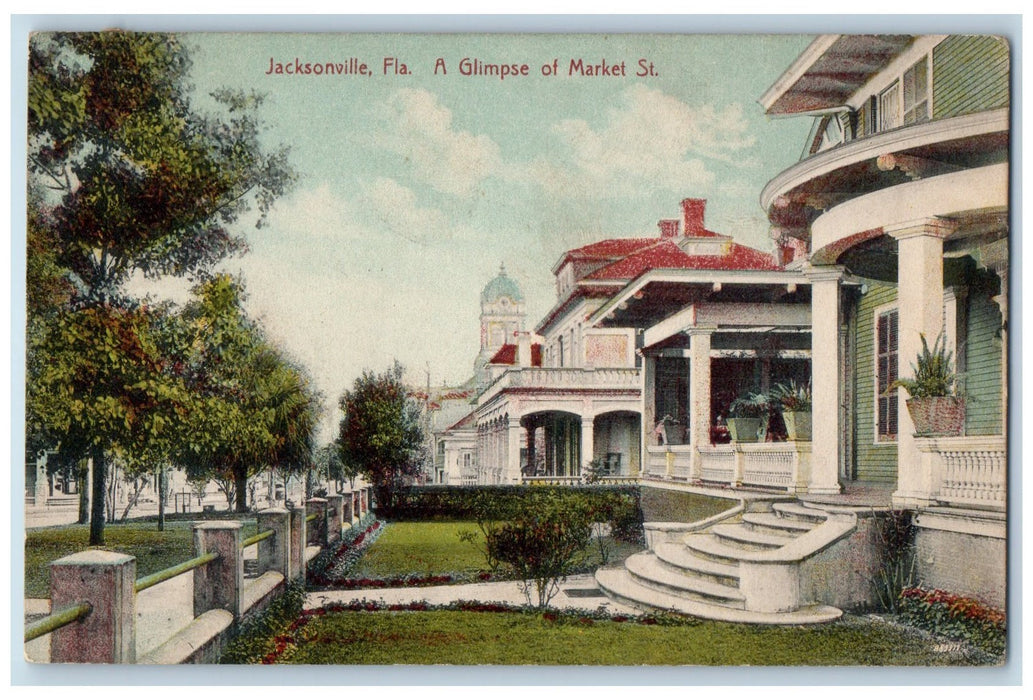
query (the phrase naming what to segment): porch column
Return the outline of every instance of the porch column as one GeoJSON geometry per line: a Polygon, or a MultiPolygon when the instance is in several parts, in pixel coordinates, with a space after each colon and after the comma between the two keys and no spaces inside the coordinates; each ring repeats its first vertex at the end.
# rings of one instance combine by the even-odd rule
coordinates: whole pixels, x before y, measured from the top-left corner
{"type": "Polygon", "coordinates": [[[1008,432],[1008,350],[1009,308],[1008,304],[1009,288],[1009,262],[1008,239],[1003,238],[986,246],[980,250],[982,264],[993,271],[1000,278],[1000,287],[999,294],[991,297],[1000,309],[1002,326],[1001,327],[1001,409],[1002,421],[1001,434],[1006,437],[1008,432]]]}
{"type": "Polygon", "coordinates": [[[580,454],[580,468],[577,474],[583,476],[585,466],[594,459],[594,416],[589,415],[581,417],[580,454]]]}
{"type": "Polygon", "coordinates": [[[510,417],[508,421],[508,445],[507,454],[508,462],[506,465],[505,482],[517,484],[521,483],[520,449],[522,441],[522,427],[519,418],[510,417]]]}
{"type": "Polygon", "coordinates": [[[526,448],[527,460],[526,473],[529,475],[535,475],[535,465],[536,457],[535,442],[536,426],[533,419],[528,419],[528,425],[526,429],[526,448]]]}
{"type": "Polygon", "coordinates": [[[642,424],[640,434],[640,452],[642,460],[642,472],[647,472],[646,466],[649,459],[648,447],[656,443],[653,431],[656,425],[655,404],[655,376],[656,358],[652,356],[643,354],[642,358],[643,362],[641,398],[641,408],[642,424]]]}
{"type": "MultiPolygon", "coordinates": [[[[947,221],[931,218],[910,223],[886,232],[898,241],[898,376],[910,376],[911,366],[921,350],[921,333],[932,345],[943,330],[943,241],[954,229],[947,221]]],[[[898,507],[912,507],[928,505],[934,496],[931,471],[923,467],[923,460],[914,435],[915,429],[906,405],[908,393],[898,388],[897,489],[893,495],[893,506],[898,507]]]]}
{"type": "Polygon", "coordinates": [[[843,274],[842,266],[809,267],[806,274],[811,284],[812,309],[812,467],[808,492],[814,494],[835,494],[840,492],[839,474],[839,457],[841,388],[839,382],[841,357],[839,340],[840,298],[840,284],[843,274]]]}
{"type": "Polygon", "coordinates": [[[710,444],[711,408],[711,337],[716,328],[711,326],[697,326],[686,330],[690,340],[690,409],[689,413],[690,431],[690,442],[692,447],[691,480],[702,479],[702,449],[710,444]]]}

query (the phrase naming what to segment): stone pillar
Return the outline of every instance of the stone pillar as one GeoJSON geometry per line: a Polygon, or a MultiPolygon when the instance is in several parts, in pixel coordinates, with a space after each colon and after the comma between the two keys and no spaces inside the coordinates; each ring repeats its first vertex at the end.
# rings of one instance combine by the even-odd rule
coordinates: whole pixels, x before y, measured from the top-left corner
{"type": "Polygon", "coordinates": [[[363,517],[369,513],[370,507],[370,501],[369,497],[370,489],[368,486],[362,488],[360,497],[361,509],[361,513],[363,517]]]}
{"type": "Polygon", "coordinates": [[[352,492],[352,513],[353,523],[358,523],[361,519],[362,514],[361,499],[361,489],[357,489],[352,492]]]}
{"type": "Polygon", "coordinates": [[[86,550],[56,560],[50,564],[50,592],[52,613],[85,602],[92,606],[91,612],[79,621],[65,626],[51,633],[51,663],[134,663],[136,650],[135,627],[135,596],[136,560],[133,556],[101,550],[86,550]]]}
{"type": "Polygon", "coordinates": [[[839,336],[840,314],[840,283],[844,268],[837,266],[809,267],[806,272],[811,284],[812,308],[812,447],[812,469],[808,492],[814,494],[834,494],[840,492],[839,476],[839,443],[842,433],[840,423],[841,386],[839,382],[841,358],[839,336]]]}
{"type": "Polygon", "coordinates": [[[290,512],[289,572],[288,578],[292,580],[304,580],[306,573],[305,559],[304,555],[307,538],[307,527],[306,518],[308,509],[304,506],[294,506],[290,512]]]}
{"type": "Polygon", "coordinates": [[[581,417],[580,446],[581,469],[577,473],[583,477],[585,468],[590,461],[594,459],[595,453],[594,422],[594,416],[589,415],[581,417]]]}
{"type": "Polygon", "coordinates": [[[243,576],[243,558],[241,548],[241,523],[237,521],[213,521],[194,524],[194,556],[212,553],[219,555],[215,560],[193,570],[194,580],[194,617],[213,609],[223,609],[228,611],[239,621],[241,613],[241,595],[243,576]]]}
{"type": "Polygon", "coordinates": [[[711,337],[716,328],[699,326],[687,330],[690,340],[690,411],[689,415],[690,427],[690,442],[693,450],[690,477],[691,481],[702,479],[702,455],[701,450],[710,445],[710,429],[712,421],[711,410],[711,337]]]}
{"type": "Polygon", "coordinates": [[[342,526],[346,529],[351,527],[354,521],[354,497],[352,492],[348,491],[341,495],[341,502],[342,514],[341,516],[342,526]]]}
{"type": "Polygon", "coordinates": [[[527,470],[527,474],[531,475],[535,475],[536,453],[535,437],[537,428],[533,420],[528,418],[528,426],[526,430],[527,470]]]}
{"type": "Polygon", "coordinates": [[[328,541],[335,542],[341,539],[344,507],[343,505],[344,497],[341,495],[332,495],[328,497],[329,506],[328,517],[328,541]]]}
{"type": "Polygon", "coordinates": [[[316,497],[306,500],[309,515],[316,514],[316,518],[311,521],[311,526],[309,532],[310,543],[318,546],[325,547],[329,545],[329,533],[327,520],[328,504],[327,499],[316,497]]]}
{"type": "Polygon", "coordinates": [[[510,418],[508,422],[507,441],[507,459],[505,477],[504,482],[514,484],[521,484],[520,452],[523,428],[518,418],[510,418]]]}
{"type": "MultiPolygon", "coordinates": [[[[933,218],[909,223],[893,230],[885,231],[898,241],[898,376],[910,377],[912,366],[921,350],[921,334],[931,347],[943,330],[943,241],[953,230],[953,224],[933,218]]],[[[923,468],[923,460],[914,435],[915,429],[906,405],[908,394],[904,389],[898,389],[898,434],[897,489],[893,496],[894,507],[911,507],[928,505],[932,500],[934,485],[929,470],[923,468]]]]}
{"type": "Polygon", "coordinates": [[[289,578],[291,569],[289,562],[290,548],[290,513],[284,508],[271,508],[260,511],[257,515],[258,530],[260,533],[272,529],[274,532],[273,536],[260,541],[258,545],[258,570],[259,574],[269,571],[275,571],[281,573],[285,579],[289,578]]]}

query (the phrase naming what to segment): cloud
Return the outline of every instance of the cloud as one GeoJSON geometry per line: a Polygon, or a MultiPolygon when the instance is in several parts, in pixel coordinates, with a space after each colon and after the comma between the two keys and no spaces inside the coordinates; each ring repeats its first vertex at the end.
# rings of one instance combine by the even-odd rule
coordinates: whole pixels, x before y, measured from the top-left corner
{"type": "Polygon", "coordinates": [[[298,236],[337,239],[359,239],[366,233],[354,225],[355,209],[346,198],[332,191],[328,183],[321,183],[314,188],[296,190],[289,197],[279,200],[271,211],[268,223],[270,229],[277,230],[292,237],[298,236]]]}
{"type": "Polygon", "coordinates": [[[473,193],[480,182],[500,169],[501,159],[498,145],[487,135],[477,135],[454,129],[452,111],[440,103],[437,96],[427,90],[406,88],[397,91],[388,100],[384,109],[385,126],[379,140],[380,145],[408,160],[416,177],[443,193],[460,196],[467,196],[473,193]]]}
{"type": "Polygon", "coordinates": [[[716,175],[707,167],[707,161],[732,162],[754,143],[740,105],[734,104],[719,108],[712,105],[692,106],[659,90],[635,84],[621,93],[616,105],[605,112],[605,122],[597,128],[582,118],[559,121],[551,130],[559,142],[559,148],[547,158],[540,158],[529,166],[526,176],[541,183],[547,188],[568,196],[598,197],[603,194],[633,196],[660,188],[683,192],[713,184],[716,175]]]}
{"type": "Polygon", "coordinates": [[[419,206],[414,192],[391,178],[379,177],[365,187],[359,199],[359,205],[370,225],[384,232],[394,234],[412,242],[423,243],[433,238],[450,237],[451,228],[445,215],[438,209],[419,206]]]}

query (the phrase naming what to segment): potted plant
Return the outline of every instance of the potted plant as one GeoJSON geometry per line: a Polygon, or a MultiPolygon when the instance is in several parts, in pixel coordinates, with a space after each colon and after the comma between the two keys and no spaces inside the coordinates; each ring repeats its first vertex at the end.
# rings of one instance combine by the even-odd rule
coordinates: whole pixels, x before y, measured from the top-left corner
{"type": "Polygon", "coordinates": [[[811,441],[812,411],[812,399],[810,383],[798,384],[793,379],[787,384],[777,384],[773,392],[773,397],[776,401],[786,427],[787,439],[791,441],[811,441]]]}
{"type": "Polygon", "coordinates": [[[766,426],[767,419],[769,412],[769,402],[765,395],[758,393],[749,393],[736,398],[729,407],[728,428],[733,442],[757,442],[760,438],[761,428],[766,426]]]}
{"type": "Polygon", "coordinates": [[[957,436],[963,433],[965,416],[965,399],[958,395],[955,388],[956,376],[953,366],[953,353],[947,350],[942,332],[930,350],[925,335],[921,335],[922,349],[912,366],[913,378],[899,378],[891,384],[888,391],[902,386],[911,396],[906,402],[915,430],[915,437],[957,436]]]}

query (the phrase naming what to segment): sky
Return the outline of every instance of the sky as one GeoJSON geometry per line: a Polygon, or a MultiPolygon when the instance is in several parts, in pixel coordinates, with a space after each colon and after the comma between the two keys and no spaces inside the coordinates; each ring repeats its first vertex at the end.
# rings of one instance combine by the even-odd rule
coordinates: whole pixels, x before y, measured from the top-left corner
{"type": "MultiPolygon", "coordinates": [[[[758,197],[766,182],[798,159],[811,124],[807,119],[770,120],[756,101],[813,39],[806,35],[642,35],[188,34],[197,107],[206,109],[208,92],[222,86],[265,93],[266,146],[287,145],[299,179],[291,193],[278,201],[265,228],[245,227],[250,252],[221,264],[222,269],[242,276],[249,292],[248,312],[262,321],[270,337],[309,369],[328,406],[325,430],[336,424],[335,401],[364,369],[380,371],[399,359],[413,383],[460,383],[470,376],[479,345],[479,293],[503,263],[524,292],[531,329],[557,300],[551,268],[565,250],[605,238],[658,235],[657,220],[680,217],[680,201],[687,197],[707,199],[707,227],[765,251],[772,247],[758,197]],[[352,69],[365,62],[369,75],[286,74],[300,64],[329,63],[352,69]],[[510,65],[510,76],[485,75],[484,64],[510,65]],[[479,60],[478,69],[463,71],[462,59],[479,60]]],[[[182,299],[186,284],[170,282],[140,290],[182,299]]]]}

